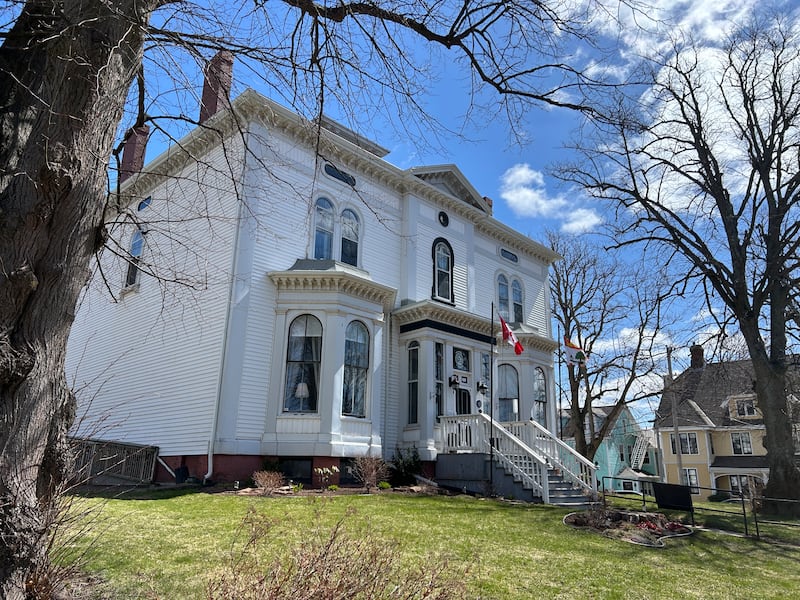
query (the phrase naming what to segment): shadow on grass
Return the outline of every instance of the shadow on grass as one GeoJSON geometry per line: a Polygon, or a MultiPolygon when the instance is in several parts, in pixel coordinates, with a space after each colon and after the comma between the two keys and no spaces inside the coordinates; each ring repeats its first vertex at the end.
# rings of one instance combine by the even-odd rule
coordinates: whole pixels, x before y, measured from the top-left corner
{"type": "Polygon", "coordinates": [[[125,500],[150,500],[167,499],[207,492],[209,489],[196,485],[181,485],[139,486],[85,486],[78,486],[71,491],[71,495],[87,498],[95,498],[125,500]]]}

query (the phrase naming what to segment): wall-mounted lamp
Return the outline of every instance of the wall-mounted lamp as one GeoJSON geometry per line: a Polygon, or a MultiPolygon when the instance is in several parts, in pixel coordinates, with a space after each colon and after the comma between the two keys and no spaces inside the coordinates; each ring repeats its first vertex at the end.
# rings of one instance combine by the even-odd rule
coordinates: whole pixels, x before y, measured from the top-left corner
{"type": "Polygon", "coordinates": [[[459,388],[459,380],[458,375],[452,375],[449,377],[449,381],[448,383],[451,388],[455,389],[459,388]]]}
{"type": "Polygon", "coordinates": [[[481,380],[477,384],[476,388],[478,393],[484,395],[488,392],[488,387],[485,382],[481,380]]]}

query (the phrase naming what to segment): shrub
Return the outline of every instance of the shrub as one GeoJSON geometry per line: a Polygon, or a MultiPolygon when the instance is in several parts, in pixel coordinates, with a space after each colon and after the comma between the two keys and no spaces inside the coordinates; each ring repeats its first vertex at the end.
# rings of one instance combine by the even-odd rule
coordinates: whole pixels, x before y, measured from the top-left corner
{"type": "Polygon", "coordinates": [[[380,481],[378,484],[378,488],[382,490],[387,490],[392,488],[391,484],[387,481],[380,481]]]}
{"type": "Polygon", "coordinates": [[[359,456],[353,460],[353,475],[357,481],[363,485],[369,493],[370,488],[378,487],[380,481],[386,479],[389,475],[389,468],[386,462],[378,457],[359,456]]]}
{"type": "Polygon", "coordinates": [[[415,475],[422,473],[422,463],[417,448],[413,447],[404,451],[403,449],[397,448],[391,462],[391,475],[390,482],[395,486],[410,485],[416,482],[415,475]]]}
{"type": "Polygon", "coordinates": [[[339,486],[335,484],[332,484],[327,486],[327,490],[333,492],[338,490],[339,488],[339,486]]]}
{"type": "Polygon", "coordinates": [[[262,495],[271,495],[276,490],[285,485],[285,478],[282,472],[274,471],[258,471],[253,473],[253,480],[255,484],[261,491],[262,495]]]}
{"type": "Polygon", "coordinates": [[[329,467],[319,467],[314,469],[314,473],[316,474],[320,484],[320,488],[324,489],[328,487],[330,479],[334,474],[339,473],[339,468],[336,466],[329,467]]]}
{"type": "Polygon", "coordinates": [[[324,519],[316,518],[317,526],[305,535],[303,540],[285,553],[275,553],[285,529],[292,529],[295,524],[266,517],[251,508],[236,539],[239,549],[232,553],[230,562],[206,583],[206,599],[211,600],[274,600],[290,598],[323,598],[327,600],[363,599],[378,600],[424,598],[431,600],[456,600],[466,598],[465,582],[467,573],[452,569],[444,559],[429,558],[418,562],[419,566],[411,569],[402,567],[396,543],[377,538],[368,528],[351,534],[345,523],[355,513],[349,512],[329,530],[318,524],[324,519]]]}

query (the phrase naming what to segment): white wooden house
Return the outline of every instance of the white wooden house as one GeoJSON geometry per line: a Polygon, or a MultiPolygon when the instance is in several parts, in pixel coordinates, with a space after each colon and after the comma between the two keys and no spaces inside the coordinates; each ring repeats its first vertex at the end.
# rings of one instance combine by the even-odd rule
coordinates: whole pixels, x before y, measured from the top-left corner
{"type": "Polygon", "coordinates": [[[158,446],[160,454],[159,479],[168,479],[179,466],[203,481],[245,480],[268,459],[278,460],[294,478],[309,477],[315,467],[339,465],[361,454],[391,458],[398,448],[416,448],[432,476],[441,455],[486,454],[547,501],[547,468],[562,464],[577,480],[594,481],[556,440],[552,355],[557,346],[550,330],[548,268],[558,255],[493,218],[491,201],[478,193],[454,164],[401,169],[383,159],[388,151],[333,122],[312,123],[249,89],[168,150],[123,181],[118,201],[125,210],[114,225],[114,238],[122,241],[117,251],[106,251],[80,305],[69,343],[67,375],[74,379],[82,416],[75,435],[158,446]],[[519,356],[500,339],[497,319],[492,319],[492,303],[512,327],[526,350],[519,356]],[[495,422],[518,423],[514,436],[507,427],[488,434],[495,422]],[[522,467],[509,456],[527,454],[522,467]],[[511,442],[517,450],[502,451],[511,442]]]}

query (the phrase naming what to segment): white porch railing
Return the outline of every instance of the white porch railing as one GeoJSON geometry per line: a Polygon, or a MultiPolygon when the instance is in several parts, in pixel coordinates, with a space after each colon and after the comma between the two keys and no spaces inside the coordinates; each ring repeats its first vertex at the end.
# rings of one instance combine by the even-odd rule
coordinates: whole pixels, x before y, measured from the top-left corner
{"type": "Polygon", "coordinates": [[[593,462],[587,459],[535,421],[530,420],[502,424],[502,426],[539,454],[545,456],[552,467],[560,471],[563,478],[593,497],[597,495],[597,482],[595,474],[597,469],[593,462]]]}
{"type": "Polygon", "coordinates": [[[515,436],[499,423],[491,420],[484,414],[440,417],[443,452],[474,452],[489,453],[508,471],[521,481],[523,485],[542,497],[543,502],[549,503],[548,468],[547,457],[528,446],[519,438],[515,436]]]}

